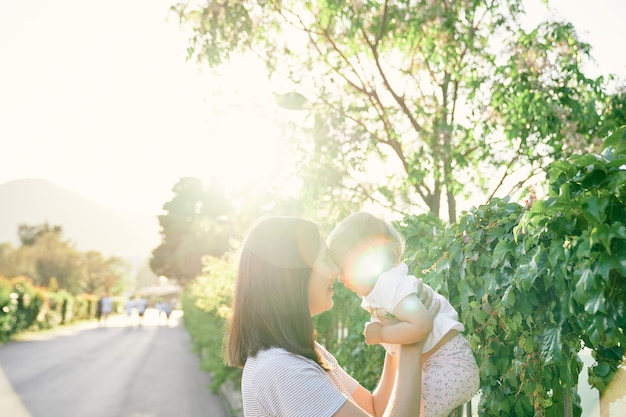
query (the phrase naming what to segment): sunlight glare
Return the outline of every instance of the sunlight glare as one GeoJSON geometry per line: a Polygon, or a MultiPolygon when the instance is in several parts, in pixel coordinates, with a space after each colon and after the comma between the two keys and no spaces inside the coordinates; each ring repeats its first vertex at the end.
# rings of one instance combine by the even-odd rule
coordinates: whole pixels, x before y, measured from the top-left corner
{"type": "Polygon", "coordinates": [[[371,282],[380,276],[389,266],[388,251],[386,246],[369,246],[359,254],[353,264],[351,274],[356,282],[364,284],[371,282]]]}
{"type": "Polygon", "coordinates": [[[236,58],[227,66],[211,76],[211,96],[209,106],[211,113],[206,123],[206,131],[196,141],[195,154],[189,155],[189,169],[194,171],[189,174],[209,182],[216,182],[229,189],[242,191],[264,189],[286,177],[283,168],[289,164],[290,159],[286,152],[284,129],[278,120],[281,110],[276,103],[273,90],[262,63],[251,56],[236,58]]]}
{"type": "Polygon", "coordinates": [[[215,141],[208,142],[208,148],[200,152],[210,158],[210,176],[217,179],[223,186],[237,188],[246,188],[262,186],[270,181],[275,173],[275,169],[280,162],[279,129],[267,121],[253,114],[247,114],[243,113],[227,116],[219,127],[219,134],[215,141]]]}

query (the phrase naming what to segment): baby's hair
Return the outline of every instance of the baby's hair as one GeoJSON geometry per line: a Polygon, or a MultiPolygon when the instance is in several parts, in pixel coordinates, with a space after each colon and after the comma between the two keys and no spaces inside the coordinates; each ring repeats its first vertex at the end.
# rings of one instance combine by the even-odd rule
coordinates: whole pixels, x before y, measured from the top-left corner
{"type": "Polygon", "coordinates": [[[398,264],[401,260],[405,249],[405,240],[401,233],[390,223],[371,214],[366,212],[356,212],[343,219],[333,230],[328,237],[327,242],[331,255],[336,262],[343,258],[349,251],[359,245],[366,244],[375,244],[384,246],[389,250],[390,260],[394,265],[398,264]]]}

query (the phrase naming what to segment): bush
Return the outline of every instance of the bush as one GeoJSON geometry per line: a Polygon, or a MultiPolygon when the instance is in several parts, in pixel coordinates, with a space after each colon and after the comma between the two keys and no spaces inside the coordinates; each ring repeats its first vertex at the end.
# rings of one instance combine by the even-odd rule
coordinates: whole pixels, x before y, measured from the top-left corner
{"type": "Polygon", "coordinates": [[[227,367],[223,359],[223,344],[227,321],[230,314],[230,308],[235,276],[235,269],[232,263],[225,259],[206,257],[205,262],[205,267],[202,274],[186,286],[182,295],[182,305],[184,313],[184,323],[192,339],[194,348],[200,355],[203,368],[212,374],[212,380],[211,389],[215,392],[223,382],[230,379],[238,385],[241,372],[238,368],[227,367]]]}
{"type": "Polygon", "coordinates": [[[415,225],[421,218],[406,218],[405,232],[409,245],[410,265],[415,273],[447,297],[458,310],[480,367],[481,385],[480,414],[484,416],[514,415],[519,416],[564,415],[564,409],[573,406],[575,415],[581,415],[580,402],[576,389],[582,365],[577,353],[585,346],[592,350],[597,363],[590,371],[589,383],[603,392],[622,362],[626,348],[626,264],[622,260],[626,258],[626,155],[622,128],[617,148],[607,148],[602,155],[588,154],[553,163],[548,170],[550,193],[547,199],[526,207],[504,200],[497,200],[465,212],[456,224],[427,233],[428,228],[415,225]]]}
{"type": "Polygon", "coordinates": [[[90,294],[80,294],[75,297],[72,310],[73,317],[77,320],[85,320],[95,318],[97,306],[98,298],[97,296],[90,294]]]}
{"type": "Polygon", "coordinates": [[[39,311],[43,302],[43,298],[37,288],[33,286],[32,281],[25,277],[19,277],[11,279],[0,277],[0,309],[2,313],[0,316],[0,341],[3,342],[11,339],[16,333],[29,329],[36,323],[39,311]]]}
{"type": "Polygon", "coordinates": [[[71,323],[74,319],[74,313],[73,308],[75,300],[73,296],[63,289],[55,292],[49,291],[45,295],[47,306],[42,318],[42,328],[48,328],[71,323]]]}
{"type": "Polygon", "coordinates": [[[0,342],[6,342],[21,331],[48,329],[61,325],[68,324],[79,319],[89,319],[95,317],[95,306],[97,302],[97,297],[93,295],[84,295],[74,296],[64,290],[52,291],[33,286],[32,280],[26,277],[17,277],[10,280],[0,275],[0,336],[0,342]]]}

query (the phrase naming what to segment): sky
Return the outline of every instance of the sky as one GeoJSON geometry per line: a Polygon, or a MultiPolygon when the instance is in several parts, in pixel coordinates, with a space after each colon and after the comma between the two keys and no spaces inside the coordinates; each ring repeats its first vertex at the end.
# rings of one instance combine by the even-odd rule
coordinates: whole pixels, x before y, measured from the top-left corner
{"type": "MultiPolygon", "coordinates": [[[[253,104],[264,103],[271,113],[272,86],[264,79],[259,66],[249,60],[232,66],[219,77],[209,73],[207,69],[186,60],[188,34],[181,29],[175,16],[167,11],[173,1],[165,0],[0,0],[0,185],[20,178],[43,178],[111,207],[137,212],[159,214],[164,203],[171,198],[171,189],[180,177],[193,176],[207,181],[216,177],[233,186],[247,183],[260,187],[272,180],[270,170],[280,156],[277,138],[278,130],[264,114],[251,110],[253,104]],[[224,91],[226,101],[216,102],[215,91],[224,91]],[[234,104],[241,99],[247,105],[238,109],[234,104]]],[[[598,65],[589,72],[626,74],[626,55],[620,50],[622,19],[626,14],[626,3],[622,0],[559,0],[553,2],[560,16],[574,23],[584,40],[591,43],[598,65]]],[[[532,20],[548,16],[539,0],[528,0],[532,20]]]]}
{"type": "Polygon", "coordinates": [[[105,2],[82,0],[0,0],[0,177],[0,184],[19,178],[43,178],[109,206],[140,212],[159,213],[164,203],[171,198],[171,189],[180,177],[192,176],[207,180],[217,175],[236,181],[242,171],[256,174],[248,180],[262,183],[274,156],[272,136],[275,132],[263,116],[249,110],[253,102],[270,99],[269,85],[251,63],[233,66],[225,76],[217,78],[195,63],[186,61],[187,35],[181,29],[175,16],[167,11],[172,2],[161,0],[109,0],[105,2]],[[249,107],[234,111],[231,103],[215,103],[211,93],[232,90],[230,101],[236,100],[235,94],[244,92],[249,107]]]}

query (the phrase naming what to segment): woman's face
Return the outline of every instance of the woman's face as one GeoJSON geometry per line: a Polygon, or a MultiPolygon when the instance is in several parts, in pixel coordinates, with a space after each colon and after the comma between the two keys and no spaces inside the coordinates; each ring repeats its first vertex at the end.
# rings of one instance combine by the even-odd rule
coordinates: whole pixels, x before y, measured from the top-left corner
{"type": "Polygon", "coordinates": [[[333,287],[335,279],[340,271],[330,257],[325,244],[317,257],[309,280],[308,289],[308,299],[310,312],[311,316],[319,314],[332,308],[333,304],[333,287]]]}

